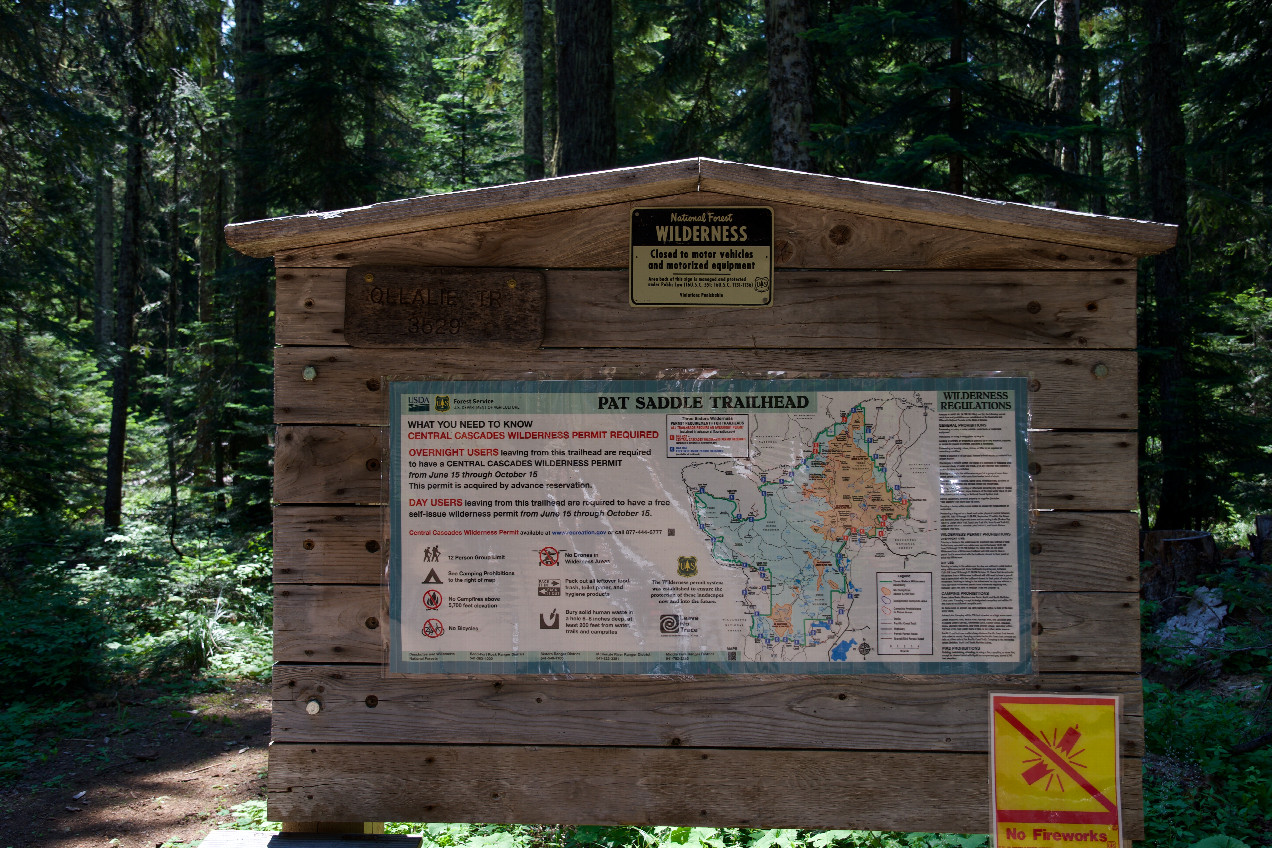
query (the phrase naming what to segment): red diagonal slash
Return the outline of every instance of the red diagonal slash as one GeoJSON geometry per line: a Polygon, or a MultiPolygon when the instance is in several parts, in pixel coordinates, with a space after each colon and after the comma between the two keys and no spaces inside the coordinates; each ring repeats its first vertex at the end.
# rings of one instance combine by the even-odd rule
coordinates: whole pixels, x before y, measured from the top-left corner
{"type": "Polygon", "coordinates": [[[1116,814],[1118,808],[1105,795],[1096,788],[1065,760],[1054,752],[1050,747],[1031,731],[1016,717],[1010,713],[1000,704],[995,704],[995,713],[1003,718],[1044,755],[1050,759],[1053,763],[1070,776],[1102,806],[1109,812],[1116,814]]]}

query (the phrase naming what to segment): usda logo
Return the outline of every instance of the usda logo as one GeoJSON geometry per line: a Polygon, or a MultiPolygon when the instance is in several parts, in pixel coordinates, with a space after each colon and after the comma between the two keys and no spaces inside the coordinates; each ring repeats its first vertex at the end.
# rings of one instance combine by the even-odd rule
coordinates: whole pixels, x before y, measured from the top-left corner
{"type": "Polygon", "coordinates": [[[406,396],[407,410],[410,413],[426,412],[430,411],[430,404],[428,396],[410,396],[406,396]]]}

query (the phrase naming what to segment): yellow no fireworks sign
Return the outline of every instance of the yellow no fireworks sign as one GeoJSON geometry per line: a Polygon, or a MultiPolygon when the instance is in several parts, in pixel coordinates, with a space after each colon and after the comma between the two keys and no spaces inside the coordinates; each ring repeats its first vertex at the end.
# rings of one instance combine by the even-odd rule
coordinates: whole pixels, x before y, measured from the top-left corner
{"type": "Polygon", "coordinates": [[[1119,697],[1115,696],[1086,696],[991,694],[991,772],[996,848],[1056,848],[1078,844],[1119,845],[1121,836],[1118,746],[1119,697]]]}

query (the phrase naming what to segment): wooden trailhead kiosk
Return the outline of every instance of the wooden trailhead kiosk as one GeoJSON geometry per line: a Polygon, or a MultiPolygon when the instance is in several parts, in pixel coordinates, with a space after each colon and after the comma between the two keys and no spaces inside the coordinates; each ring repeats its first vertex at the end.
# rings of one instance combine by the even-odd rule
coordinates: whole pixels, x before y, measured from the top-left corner
{"type": "Polygon", "coordinates": [[[983,832],[991,828],[989,693],[1119,694],[1122,839],[1143,839],[1136,493],[1136,261],[1174,245],[1174,227],[704,159],[685,160],[234,225],[226,233],[234,249],[276,261],[275,658],[268,814],[298,830],[320,822],[425,821],[622,823],[983,832]]]}

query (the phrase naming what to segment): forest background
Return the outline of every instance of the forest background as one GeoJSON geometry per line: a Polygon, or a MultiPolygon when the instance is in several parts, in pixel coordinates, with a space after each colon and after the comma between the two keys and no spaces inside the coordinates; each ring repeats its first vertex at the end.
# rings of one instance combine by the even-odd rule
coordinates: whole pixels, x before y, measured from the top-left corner
{"type": "MultiPolygon", "coordinates": [[[[699,155],[1180,225],[1179,247],[1139,267],[1141,526],[1211,530],[1228,543],[1242,540],[1253,514],[1269,511],[1272,464],[1272,304],[1272,15],[1262,0],[612,0],[0,0],[0,622],[0,754],[69,714],[77,696],[110,683],[176,675],[268,675],[273,283],[270,264],[229,252],[221,233],[226,223],[699,155]]],[[[1207,579],[1226,588],[1232,612],[1219,649],[1195,651],[1146,631],[1151,752],[1205,773],[1187,810],[1236,792],[1252,810],[1226,830],[1256,845],[1272,800],[1245,772],[1267,768],[1266,741],[1229,764],[1233,750],[1266,732],[1271,604],[1267,569],[1233,552],[1207,579]],[[1249,676],[1248,698],[1211,698],[1220,677],[1249,676]],[[1200,702],[1206,719],[1181,719],[1200,702]]],[[[1146,609],[1146,626],[1161,624],[1160,610],[1146,609]]],[[[1180,824],[1177,841],[1200,833],[1180,824]]]]}

